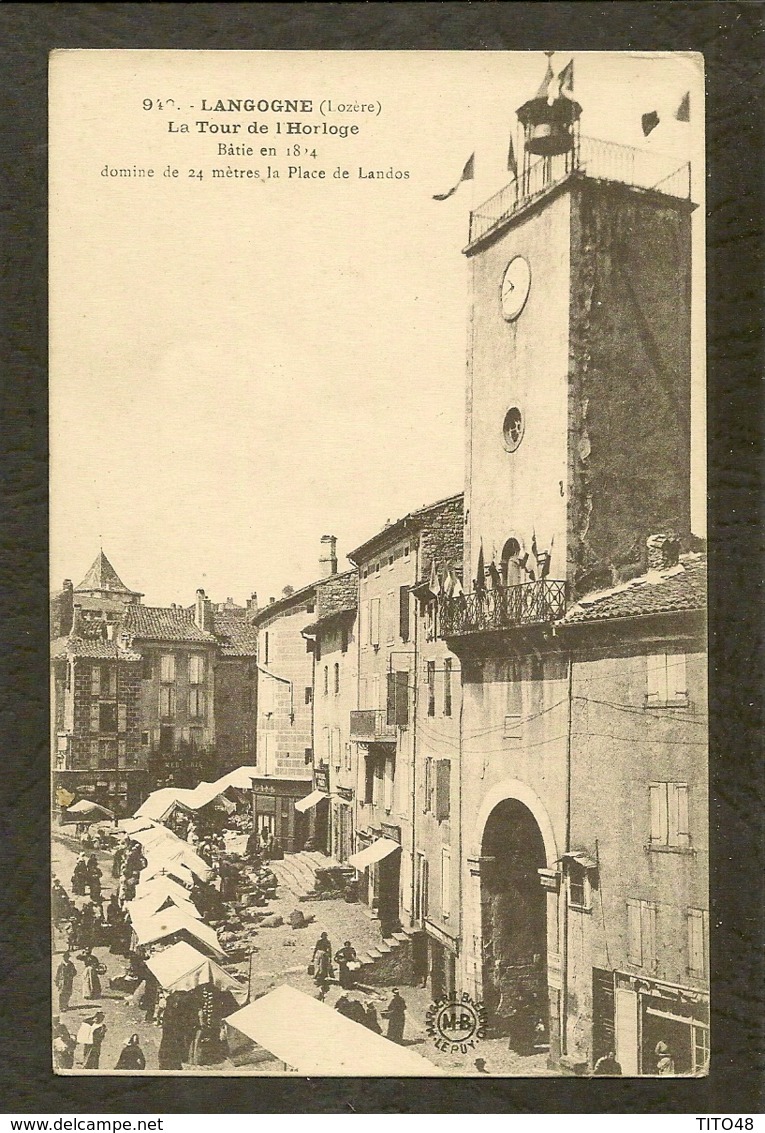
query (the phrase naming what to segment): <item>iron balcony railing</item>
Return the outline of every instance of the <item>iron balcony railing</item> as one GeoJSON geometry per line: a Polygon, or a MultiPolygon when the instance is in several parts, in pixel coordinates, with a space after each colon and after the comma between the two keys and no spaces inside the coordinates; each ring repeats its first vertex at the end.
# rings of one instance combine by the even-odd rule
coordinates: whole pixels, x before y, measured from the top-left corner
{"type": "Polygon", "coordinates": [[[651,190],[682,199],[690,199],[690,165],[687,161],[679,166],[673,158],[632,147],[585,137],[576,139],[573,148],[565,153],[539,159],[471,213],[469,243],[480,240],[522,208],[572,175],[577,174],[598,180],[611,181],[646,190],[651,190]]]}
{"type": "Polygon", "coordinates": [[[380,709],[371,709],[367,710],[351,710],[350,715],[350,737],[351,741],[367,742],[393,742],[396,738],[396,725],[387,723],[387,711],[380,709]]]}
{"type": "Polygon", "coordinates": [[[558,580],[545,579],[532,582],[480,591],[442,599],[439,610],[439,636],[445,638],[552,622],[564,617],[566,602],[566,582],[558,580]]]}

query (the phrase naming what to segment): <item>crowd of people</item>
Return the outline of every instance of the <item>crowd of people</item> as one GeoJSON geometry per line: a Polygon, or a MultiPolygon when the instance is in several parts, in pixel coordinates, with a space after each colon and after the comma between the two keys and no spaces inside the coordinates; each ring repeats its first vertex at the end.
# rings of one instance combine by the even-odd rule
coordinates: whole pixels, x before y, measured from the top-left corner
{"type": "MultiPolygon", "coordinates": [[[[328,932],[322,932],[315,945],[308,969],[317,987],[317,999],[324,1001],[331,983],[336,980],[342,991],[334,1006],[339,1013],[378,1034],[383,1034],[375,1004],[370,998],[364,1003],[346,994],[357,986],[356,974],[361,967],[356,950],[348,939],[334,954],[328,932]]],[[[388,1007],[381,1014],[387,1021],[386,1038],[399,1044],[403,1042],[406,1011],[406,1004],[398,989],[394,987],[388,1007]]]]}

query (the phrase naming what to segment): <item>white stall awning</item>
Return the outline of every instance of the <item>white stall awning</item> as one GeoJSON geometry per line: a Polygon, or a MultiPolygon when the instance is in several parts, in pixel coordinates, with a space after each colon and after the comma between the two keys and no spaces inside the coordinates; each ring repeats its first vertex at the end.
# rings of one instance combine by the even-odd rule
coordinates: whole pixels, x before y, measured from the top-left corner
{"type": "Polygon", "coordinates": [[[321,801],[330,797],[329,795],[321,791],[316,790],[294,803],[295,809],[302,813],[314,807],[321,801]]]}
{"type": "Polygon", "coordinates": [[[369,865],[382,860],[394,852],[402,848],[398,843],[390,839],[380,838],[364,849],[349,857],[348,864],[359,870],[366,869],[369,865]]]}

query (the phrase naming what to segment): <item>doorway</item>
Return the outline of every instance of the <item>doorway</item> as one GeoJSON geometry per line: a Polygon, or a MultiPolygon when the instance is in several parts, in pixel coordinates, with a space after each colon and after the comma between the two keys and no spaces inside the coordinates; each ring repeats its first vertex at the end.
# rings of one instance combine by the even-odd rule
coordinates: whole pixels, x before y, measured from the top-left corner
{"type": "Polygon", "coordinates": [[[546,961],[547,943],[547,918],[546,895],[540,883],[538,870],[546,866],[546,853],[541,831],[531,811],[517,799],[505,799],[494,808],[485,825],[482,848],[481,891],[483,999],[495,1035],[510,1035],[517,1049],[532,1049],[539,1024],[546,1030],[549,1020],[546,961]]]}
{"type": "Polygon", "coordinates": [[[401,851],[397,849],[385,858],[378,862],[375,868],[377,883],[378,916],[380,921],[381,931],[384,938],[401,929],[399,911],[401,851]]]}

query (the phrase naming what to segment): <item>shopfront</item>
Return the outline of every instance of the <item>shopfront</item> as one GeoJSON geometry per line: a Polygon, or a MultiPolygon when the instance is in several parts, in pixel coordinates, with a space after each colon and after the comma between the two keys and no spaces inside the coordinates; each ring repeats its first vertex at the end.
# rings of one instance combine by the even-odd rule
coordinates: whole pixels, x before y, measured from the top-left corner
{"type": "Polygon", "coordinates": [[[616,972],[614,976],[614,1027],[616,1054],[624,1075],[656,1075],[658,1058],[657,1047],[662,1043],[673,1061],[675,1075],[692,1075],[704,1073],[709,1060],[709,998],[702,992],[616,972]]]}
{"type": "Polygon", "coordinates": [[[271,836],[273,846],[276,851],[297,852],[303,849],[308,838],[309,820],[305,814],[297,810],[295,804],[305,797],[311,784],[303,780],[283,779],[275,777],[253,777],[252,804],[254,829],[261,833],[268,832],[271,836]]]}

